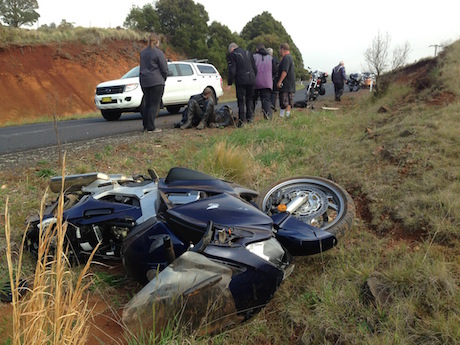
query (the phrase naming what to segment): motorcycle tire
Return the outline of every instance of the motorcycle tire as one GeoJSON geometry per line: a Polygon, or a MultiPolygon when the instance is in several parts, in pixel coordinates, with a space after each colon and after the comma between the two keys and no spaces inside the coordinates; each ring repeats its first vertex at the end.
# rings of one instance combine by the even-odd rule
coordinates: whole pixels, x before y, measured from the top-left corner
{"type": "Polygon", "coordinates": [[[359,84],[355,84],[353,87],[353,92],[356,92],[360,90],[360,85],[359,84]]]}
{"type": "Polygon", "coordinates": [[[319,90],[319,95],[324,96],[326,92],[326,91],[325,87],[322,83],[319,90]]]}
{"type": "Polygon", "coordinates": [[[308,200],[295,211],[291,215],[307,224],[329,232],[333,234],[338,238],[351,228],[355,217],[355,207],[354,202],[349,194],[344,188],[332,181],[321,177],[302,176],[300,177],[293,177],[283,180],[277,182],[265,189],[256,199],[256,205],[265,213],[270,216],[277,212],[277,206],[281,203],[287,204],[300,193],[306,193],[309,195],[308,200]]]}

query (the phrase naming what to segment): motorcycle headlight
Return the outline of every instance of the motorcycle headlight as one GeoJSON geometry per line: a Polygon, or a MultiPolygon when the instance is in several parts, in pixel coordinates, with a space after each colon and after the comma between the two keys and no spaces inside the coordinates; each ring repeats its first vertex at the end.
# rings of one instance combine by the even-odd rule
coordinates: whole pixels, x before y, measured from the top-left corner
{"type": "Polygon", "coordinates": [[[285,251],[277,240],[273,238],[265,241],[252,243],[246,246],[247,250],[265,260],[270,262],[275,265],[278,266],[282,265],[286,263],[283,259],[285,255],[285,251]]]}

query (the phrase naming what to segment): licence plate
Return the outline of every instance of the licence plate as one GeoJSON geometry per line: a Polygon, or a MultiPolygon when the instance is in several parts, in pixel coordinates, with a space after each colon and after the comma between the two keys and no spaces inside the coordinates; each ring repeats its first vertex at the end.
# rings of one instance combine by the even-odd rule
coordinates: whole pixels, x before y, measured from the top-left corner
{"type": "Polygon", "coordinates": [[[112,102],[112,98],[110,97],[103,97],[101,101],[101,103],[110,103],[112,102]]]}

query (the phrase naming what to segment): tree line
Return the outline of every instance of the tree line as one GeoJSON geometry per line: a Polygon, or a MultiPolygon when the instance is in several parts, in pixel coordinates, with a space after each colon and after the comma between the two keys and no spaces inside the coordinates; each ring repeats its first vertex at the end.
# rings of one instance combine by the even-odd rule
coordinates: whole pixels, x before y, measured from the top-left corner
{"type": "MultiPolygon", "coordinates": [[[[144,32],[155,32],[163,36],[163,44],[169,46],[175,51],[189,58],[206,59],[226,76],[228,70],[226,59],[228,45],[234,41],[241,47],[255,53],[255,47],[260,43],[264,43],[266,47],[272,47],[276,57],[280,43],[288,43],[296,68],[296,78],[307,79],[308,73],[304,68],[303,60],[299,50],[281,23],[273,18],[269,12],[265,11],[255,17],[247,23],[240,33],[232,32],[227,26],[215,21],[208,25],[209,15],[202,4],[198,4],[191,0],[158,0],[153,4],[149,3],[141,7],[133,6],[127,15],[123,24],[124,28],[144,32]]],[[[0,0],[0,20],[6,25],[17,28],[23,25],[33,25],[40,18],[37,0],[0,0]]],[[[73,25],[63,19],[66,28],[73,25]]],[[[56,28],[56,24],[52,23],[45,28],[56,28]]]]}

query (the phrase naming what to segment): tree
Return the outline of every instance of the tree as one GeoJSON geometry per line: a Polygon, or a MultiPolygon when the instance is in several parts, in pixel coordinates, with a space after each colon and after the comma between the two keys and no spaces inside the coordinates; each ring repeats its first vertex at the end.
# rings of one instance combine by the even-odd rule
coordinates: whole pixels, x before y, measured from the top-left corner
{"type": "Polygon", "coordinates": [[[123,25],[128,28],[135,29],[148,32],[160,32],[160,26],[158,14],[152,5],[153,4],[147,4],[142,7],[142,9],[134,5],[127,16],[123,25]]]}
{"type": "Polygon", "coordinates": [[[392,67],[393,70],[403,66],[406,64],[410,50],[410,46],[409,42],[406,41],[404,45],[400,46],[398,46],[393,50],[392,67]]]}
{"type": "Polygon", "coordinates": [[[381,74],[388,68],[389,64],[388,60],[389,56],[389,51],[390,37],[388,33],[383,36],[379,31],[377,35],[373,40],[371,47],[368,48],[364,54],[365,60],[368,65],[369,70],[375,74],[377,79],[378,79],[381,74]]]}
{"type": "Polygon", "coordinates": [[[265,11],[261,14],[256,16],[249,22],[245,25],[241,32],[241,36],[248,41],[252,40],[256,37],[262,34],[272,34],[284,39],[286,39],[288,35],[285,30],[281,22],[275,20],[269,12],[265,11]]]}
{"type": "Polygon", "coordinates": [[[290,51],[294,61],[296,74],[296,77],[304,77],[306,73],[302,56],[299,50],[294,43],[292,39],[280,22],[275,20],[269,12],[265,11],[261,14],[256,16],[249,22],[245,26],[241,32],[241,37],[249,43],[246,48],[254,52],[255,52],[255,48],[258,43],[264,43],[268,48],[269,44],[273,49],[275,54],[277,54],[281,43],[288,43],[290,47],[290,51]]]}
{"type": "Polygon", "coordinates": [[[209,32],[207,40],[208,53],[207,57],[210,63],[212,63],[220,72],[225,77],[228,73],[228,67],[226,57],[228,53],[228,45],[233,42],[237,43],[240,47],[246,45],[243,39],[236,33],[232,33],[228,27],[219,23],[214,20],[209,27],[209,32]]]}
{"type": "Polygon", "coordinates": [[[202,4],[195,4],[193,0],[160,0],[156,3],[156,7],[160,22],[161,32],[166,35],[167,39],[174,47],[182,49],[185,54],[189,57],[200,58],[207,58],[207,46],[206,42],[208,33],[208,28],[207,23],[210,17],[202,4]]]}
{"type": "Polygon", "coordinates": [[[1,20],[6,24],[12,27],[18,28],[23,25],[31,25],[37,21],[40,16],[35,10],[39,9],[37,0],[0,0],[0,12],[1,20]]]}
{"type": "MultiPolygon", "coordinates": [[[[377,93],[383,92],[385,87],[382,85],[380,76],[387,70],[390,65],[390,51],[389,53],[391,39],[388,33],[382,34],[379,31],[377,35],[373,40],[372,45],[366,51],[364,55],[369,71],[374,73],[376,77],[376,87],[375,89],[377,93]]],[[[393,70],[402,66],[406,63],[408,55],[410,51],[410,46],[407,41],[403,46],[397,47],[393,50],[393,54],[391,64],[393,70]]]]}
{"type": "Polygon", "coordinates": [[[64,30],[69,29],[70,29],[74,28],[74,24],[76,23],[68,22],[64,19],[62,19],[60,25],[59,23],[58,29],[64,30]]]}

